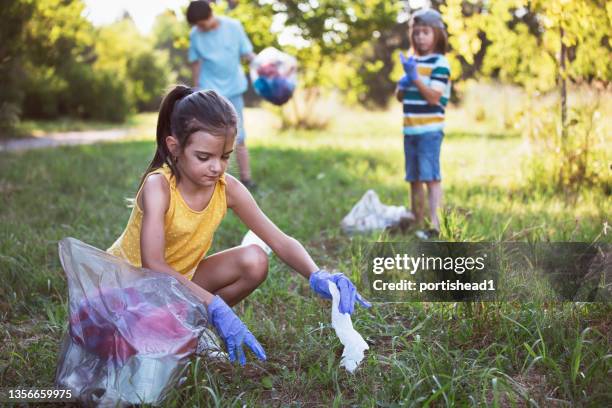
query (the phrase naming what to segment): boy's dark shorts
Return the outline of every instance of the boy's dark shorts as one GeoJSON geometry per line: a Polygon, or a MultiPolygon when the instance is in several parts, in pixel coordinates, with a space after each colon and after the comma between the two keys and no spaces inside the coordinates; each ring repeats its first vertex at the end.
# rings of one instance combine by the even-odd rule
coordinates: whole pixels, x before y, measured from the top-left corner
{"type": "Polygon", "coordinates": [[[416,135],[404,135],[405,168],[406,172],[405,180],[410,182],[415,181],[437,181],[441,180],[440,167],[440,148],[444,135],[443,131],[435,131],[416,135]]]}

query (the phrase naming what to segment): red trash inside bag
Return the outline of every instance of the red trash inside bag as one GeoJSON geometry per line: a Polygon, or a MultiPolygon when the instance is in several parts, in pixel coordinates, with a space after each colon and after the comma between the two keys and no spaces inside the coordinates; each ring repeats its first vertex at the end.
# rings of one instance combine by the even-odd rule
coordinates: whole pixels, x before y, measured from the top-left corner
{"type": "Polygon", "coordinates": [[[194,351],[197,345],[197,335],[182,323],[186,319],[189,305],[183,302],[176,302],[160,306],[153,305],[145,299],[143,294],[134,287],[114,288],[98,290],[97,295],[85,297],[81,302],[77,312],[70,317],[70,334],[76,342],[86,349],[102,358],[122,363],[135,354],[147,354],[180,355],[194,351]]]}

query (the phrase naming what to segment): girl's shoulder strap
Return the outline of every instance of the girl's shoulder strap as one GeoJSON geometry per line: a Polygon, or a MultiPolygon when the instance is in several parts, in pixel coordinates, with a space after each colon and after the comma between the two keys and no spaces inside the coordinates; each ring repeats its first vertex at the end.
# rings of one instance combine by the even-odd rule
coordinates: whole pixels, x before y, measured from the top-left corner
{"type": "MultiPolygon", "coordinates": [[[[170,168],[167,164],[163,164],[162,166],[149,172],[145,177],[144,182],[143,180],[143,185],[144,187],[144,183],[149,176],[153,174],[161,174],[165,177],[168,182],[169,186],[172,188],[174,185],[174,177],[170,168]]],[[[142,190],[142,185],[141,188],[142,190]]]]}
{"type": "Polygon", "coordinates": [[[162,166],[150,172],[149,174],[161,174],[170,182],[172,178],[174,178],[172,171],[168,165],[164,163],[162,166]]]}
{"type": "Polygon", "coordinates": [[[224,172],[219,179],[219,181],[223,186],[227,186],[226,175],[224,172]]]}
{"type": "MultiPolygon", "coordinates": [[[[168,185],[170,189],[170,200],[173,196],[172,191],[175,187],[175,180],[171,170],[167,164],[163,164],[162,166],[156,169],[151,171],[145,176],[142,184],[136,194],[134,200],[138,204],[138,198],[149,176],[153,174],[161,174],[167,179],[168,185]]],[[[137,205],[136,205],[139,209],[141,208],[137,205]]]]}

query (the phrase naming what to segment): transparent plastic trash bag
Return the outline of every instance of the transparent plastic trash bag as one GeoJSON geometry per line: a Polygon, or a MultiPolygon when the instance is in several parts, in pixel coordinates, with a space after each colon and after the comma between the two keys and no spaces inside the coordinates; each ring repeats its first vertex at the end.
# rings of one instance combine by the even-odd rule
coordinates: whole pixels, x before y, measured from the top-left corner
{"type": "Polygon", "coordinates": [[[73,238],[64,238],[59,244],[60,259],[67,277],[69,292],[69,326],[62,343],[55,380],[56,386],[70,390],[84,406],[109,407],[120,407],[144,403],[159,406],[172,388],[184,381],[184,374],[191,356],[195,353],[198,342],[208,322],[205,306],[185,287],[170,275],[132,266],[118,258],[73,238]]]}
{"type": "Polygon", "coordinates": [[[253,60],[250,65],[250,74],[252,83],[256,93],[266,100],[276,105],[283,105],[291,98],[296,87],[297,81],[297,61],[294,57],[280,51],[273,47],[268,47],[261,51],[253,60]]]}

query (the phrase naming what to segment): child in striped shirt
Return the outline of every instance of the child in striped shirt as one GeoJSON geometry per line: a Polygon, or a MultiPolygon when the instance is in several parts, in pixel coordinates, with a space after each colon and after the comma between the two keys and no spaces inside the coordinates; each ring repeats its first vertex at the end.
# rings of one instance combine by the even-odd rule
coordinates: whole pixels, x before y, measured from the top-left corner
{"type": "Polygon", "coordinates": [[[415,54],[407,58],[400,52],[400,57],[405,73],[398,83],[395,96],[403,105],[403,124],[406,179],[411,185],[411,206],[418,226],[422,226],[424,219],[425,195],[423,185],[427,185],[430,215],[430,229],[416,231],[421,240],[439,236],[440,223],[437,212],[442,196],[440,166],[439,160],[441,143],[444,136],[444,112],[450,96],[450,70],[448,61],[444,55],[447,47],[447,36],[441,16],[436,10],[426,9],[414,12],[409,25],[409,37],[415,54]]]}

